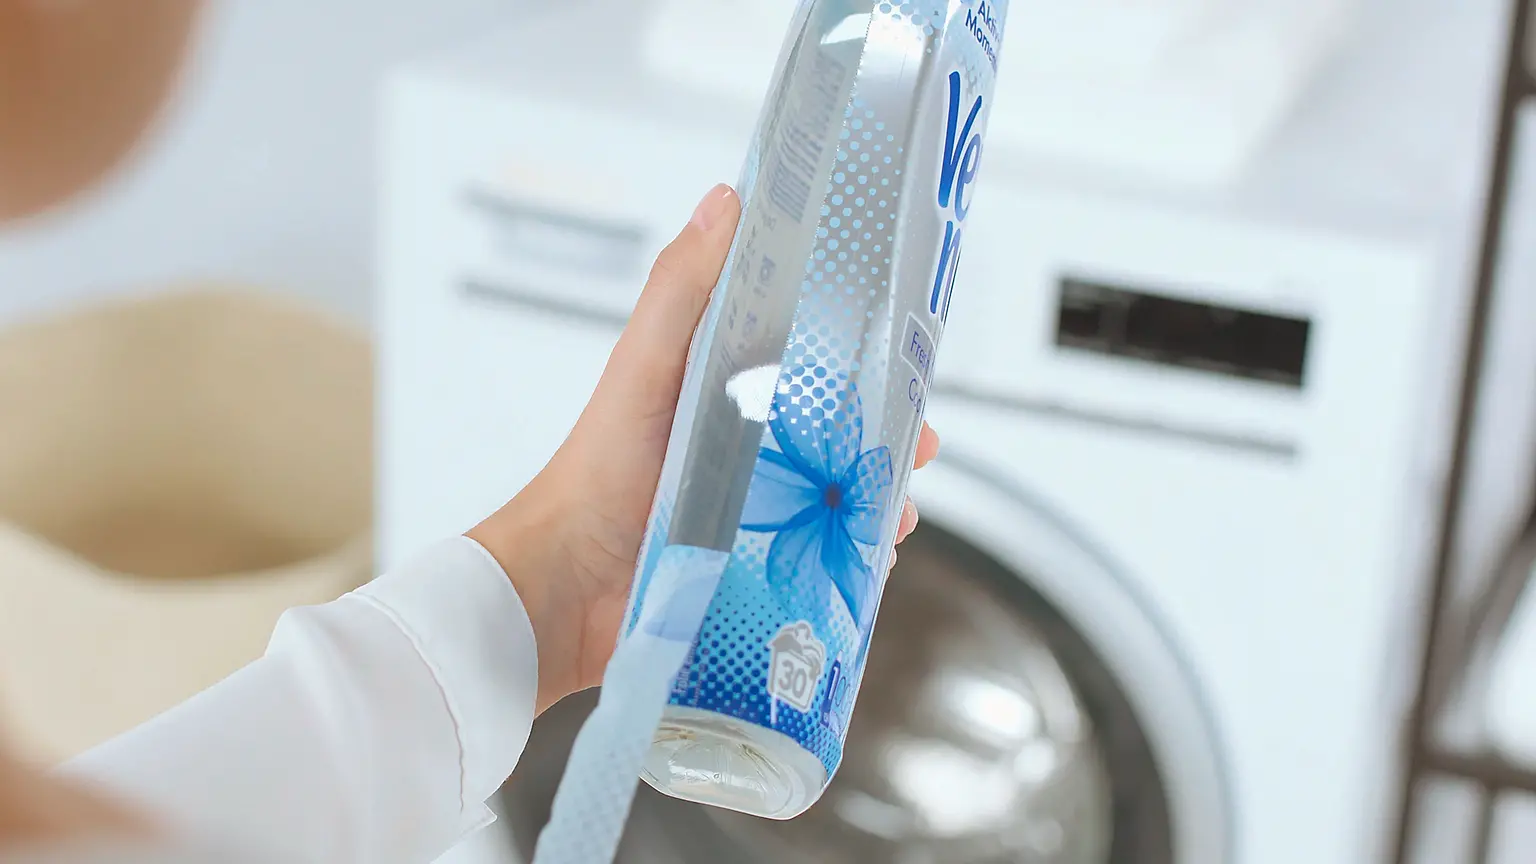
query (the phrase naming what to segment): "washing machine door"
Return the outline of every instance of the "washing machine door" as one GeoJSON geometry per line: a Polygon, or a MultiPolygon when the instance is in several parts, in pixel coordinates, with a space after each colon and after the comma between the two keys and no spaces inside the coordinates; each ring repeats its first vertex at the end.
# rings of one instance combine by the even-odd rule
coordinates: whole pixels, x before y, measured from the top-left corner
{"type": "MultiPolygon", "coordinates": [[[[983,468],[952,458],[924,471],[924,523],[902,548],[898,566],[887,583],[842,765],[819,804],[789,822],[771,822],[669,799],[642,786],[619,854],[621,862],[814,862],[818,864],[1001,864],[1006,861],[1045,864],[1215,864],[1226,861],[1226,802],[1212,738],[1201,757],[1159,749],[1159,738],[1199,739],[1209,726],[1201,719],[1150,735],[1149,720],[1183,722],[1182,712],[1144,711],[1127,675],[1168,675],[1144,662],[1155,654],[1177,668],[1172,650],[1136,640],[1163,641],[1155,626],[1125,624],[1125,581],[1117,579],[1067,527],[1039,512],[1037,503],[998,487],[983,468]],[[1096,592],[1109,615],[1084,628],[1050,595],[1063,585],[1074,607],[1096,592]],[[1191,784],[1192,771],[1177,758],[1208,766],[1209,782],[1191,784]],[[1134,667],[1115,668],[1127,654],[1137,655],[1134,667]]],[[[504,808],[522,855],[529,858],[575,732],[597,700],[584,693],[553,708],[537,722],[523,761],[504,792],[504,808]]],[[[1165,695],[1185,699],[1188,681],[1165,695]]]]}

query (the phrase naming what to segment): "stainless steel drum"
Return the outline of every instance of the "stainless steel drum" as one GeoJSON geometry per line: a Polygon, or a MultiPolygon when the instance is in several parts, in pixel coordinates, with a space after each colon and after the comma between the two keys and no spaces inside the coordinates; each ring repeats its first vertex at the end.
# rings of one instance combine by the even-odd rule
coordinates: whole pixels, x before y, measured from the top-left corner
{"type": "MultiPolygon", "coordinates": [[[[813,862],[817,864],[1000,864],[1011,861],[1038,864],[1164,863],[1174,861],[1163,790],[1142,734],[1112,678],[1085,642],[1028,587],[1026,575],[1013,574],[942,531],[924,527],[907,542],[882,602],[866,676],[855,711],[843,765],[822,800],[806,814],[787,822],[773,822],[675,801],[644,787],[631,816],[619,860],[627,864],[671,862],[813,862]]],[[[504,793],[503,807],[525,858],[544,819],[575,731],[596,700],[584,693],[550,710],[536,725],[522,764],[504,793]]]]}

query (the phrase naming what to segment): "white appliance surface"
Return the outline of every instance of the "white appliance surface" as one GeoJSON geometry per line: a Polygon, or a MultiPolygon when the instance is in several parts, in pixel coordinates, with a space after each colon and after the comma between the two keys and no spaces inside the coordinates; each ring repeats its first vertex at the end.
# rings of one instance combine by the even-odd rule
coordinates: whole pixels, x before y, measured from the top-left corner
{"type": "MultiPolygon", "coordinates": [[[[1157,196],[1079,179],[1069,170],[991,158],[936,391],[928,414],[945,436],[945,460],[915,481],[925,518],[1009,565],[1061,608],[1117,671],[1163,766],[1183,864],[1359,864],[1376,854],[1403,703],[1407,636],[1443,467],[1445,420],[1462,313],[1463,226],[1476,202],[1501,1],[1407,0],[1267,150],[1263,169],[1220,195],[1157,196]],[[1063,275],[1111,281],[1181,299],[1310,320],[1304,383],[1298,389],[1057,349],[1057,283],[1063,275]]],[[[646,22],[637,8],[595,27],[575,12],[402,71],[385,98],[381,239],[381,557],[386,564],[435,537],[463,530],[531,479],[569,430],[598,377],[655,252],[675,234],[710,183],[735,177],[755,113],[752,105],[679,87],[647,70],[631,35],[646,22]]]]}
{"type": "MultiPolygon", "coordinates": [[[[1214,189],[1238,180],[1337,52],[1356,46],[1358,0],[1294,0],[1284,3],[1195,0],[1084,0],[1068,4],[1044,0],[1012,0],[989,148],[1010,147],[1026,158],[1074,162],[1097,172],[1109,172],[1174,186],[1214,189]]],[[[753,103],[760,98],[794,0],[662,0],[646,34],[646,63],[662,75],[753,103]]]]}

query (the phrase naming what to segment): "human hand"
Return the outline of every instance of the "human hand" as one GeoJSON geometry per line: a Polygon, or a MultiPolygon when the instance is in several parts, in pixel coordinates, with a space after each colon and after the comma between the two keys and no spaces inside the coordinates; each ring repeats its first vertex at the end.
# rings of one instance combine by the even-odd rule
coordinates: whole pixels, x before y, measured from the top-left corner
{"type": "MultiPolygon", "coordinates": [[[[683,232],[659,255],[626,329],[612,353],[599,384],[573,430],[543,471],[507,505],[469,532],[506,570],[530,615],[537,643],[539,678],[537,706],[539,713],[570,693],[598,685],[615,644],[671,430],[691,339],[725,262],[740,215],[740,199],[723,184],[708,192],[683,232]]],[[[939,438],[924,423],[914,463],[920,468],[936,457],[939,438]]],[[[905,503],[898,533],[898,543],[915,529],[919,515],[910,500],[905,503]]]]}

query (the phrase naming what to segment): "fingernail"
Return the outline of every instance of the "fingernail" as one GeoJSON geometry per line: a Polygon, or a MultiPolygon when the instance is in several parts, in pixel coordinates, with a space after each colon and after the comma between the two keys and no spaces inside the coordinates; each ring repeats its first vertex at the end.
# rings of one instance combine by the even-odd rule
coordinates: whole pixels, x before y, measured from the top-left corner
{"type": "Polygon", "coordinates": [[[718,184],[703,197],[697,206],[690,220],[692,224],[707,232],[717,225],[725,211],[729,198],[734,194],[730,186],[726,184],[718,184]]]}

